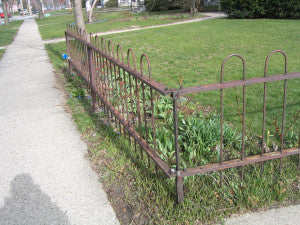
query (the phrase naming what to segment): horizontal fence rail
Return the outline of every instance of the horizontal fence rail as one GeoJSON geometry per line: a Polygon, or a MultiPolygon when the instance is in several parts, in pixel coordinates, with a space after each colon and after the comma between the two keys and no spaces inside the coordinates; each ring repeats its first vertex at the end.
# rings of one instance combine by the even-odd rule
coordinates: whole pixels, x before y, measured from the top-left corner
{"type": "Polygon", "coordinates": [[[177,201],[181,202],[184,198],[183,181],[184,177],[216,171],[220,171],[220,184],[222,180],[222,171],[231,168],[241,168],[241,179],[243,180],[244,173],[243,169],[245,165],[260,163],[263,171],[263,162],[275,159],[280,159],[280,172],[282,168],[282,158],[294,155],[299,155],[299,162],[298,166],[300,170],[300,147],[296,147],[285,149],[284,144],[287,88],[287,80],[300,78],[300,72],[287,73],[287,56],[282,50],[275,50],[268,55],[265,62],[265,76],[246,79],[246,70],[245,61],[242,56],[235,54],[229,56],[224,59],[221,69],[220,83],[175,89],[171,89],[151,79],[151,68],[148,56],[143,53],[139,59],[140,70],[137,69],[135,54],[132,49],[127,50],[125,57],[121,45],[114,46],[110,40],[107,44],[105,39],[97,36],[88,35],[85,30],[78,29],[74,26],[68,26],[65,32],[69,61],[70,73],[73,68],[85,81],[91,93],[94,111],[100,106],[106,111],[110,119],[115,119],[119,124],[120,132],[122,131],[121,126],[125,129],[129,136],[129,143],[134,142],[135,152],[139,146],[141,158],[145,152],[148,157],[148,165],[150,169],[150,161],[154,162],[156,169],[160,169],[168,178],[176,177],[176,185],[177,201]],[[179,139],[179,133],[180,99],[190,94],[211,91],[220,90],[220,141],[218,146],[219,156],[219,161],[215,163],[208,163],[199,167],[184,168],[181,163],[182,144],[179,139]],[[224,141],[224,131],[225,127],[224,118],[224,89],[236,88],[241,87],[243,100],[241,118],[242,131],[239,158],[227,159],[225,155],[227,150],[224,141]],[[247,87],[256,84],[264,84],[262,118],[262,130],[261,143],[257,146],[261,154],[249,156],[245,155],[246,143],[246,99],[247,87]],[[283,81],[283,95],[281,132],[279,149],[272,152],[266,152],[266,115],[267,93],[267,83],[283,81]],[[174,158],[168,162],[162,157],[163,153],[160,147],[161,142],[157,139],[157,135],[161,130],[160,108],[156,106],[167,102],[172,106],[165,110],[171,115],[172,127],[166,141],[172,140],[173,146],[170,151],[174,153],[174,158]],[[238,57],[243,63],[243,73],[242,80],[223,82],[225,63],[232,57],[238,57]],[[269,58],[275,53],[282,54],[284,58],[285,66],[284,74],[267,76],[269,58]]]}

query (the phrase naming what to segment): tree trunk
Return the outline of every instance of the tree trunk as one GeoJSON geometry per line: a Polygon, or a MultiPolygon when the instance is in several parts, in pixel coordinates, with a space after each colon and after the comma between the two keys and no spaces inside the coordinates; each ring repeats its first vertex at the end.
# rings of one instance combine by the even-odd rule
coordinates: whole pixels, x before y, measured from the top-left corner
{"type": "Polygon", "coordinates": [[[32,13],[31,8],[31,4],[30,0],[28,0],[28,13],[31,17],[32,13]]]}
{"type": "Polygon", "coordinates": [[[24,15],[24,11],[23,4],[23,0],[20,0],[20,4],[22,15],[23,17],[24,15]]]}
{"type": "Polygon", "coordinates": [[[73,2],[75,21],[77,28],[79,28],[83,30],[85,30],[85,28],[83,16],[82,9],[81,0],[72,0],[75,2],[73,2]]]}
{"type": "Polygon", "coordinates": [[[9,25],[9,19],[7,11],[7,1],[2,0],[2,4],[4,16],[5,25],[9,25]]]}
{"type": "Polygon", "coordinates": [[[39,14],[39,18],[42,19],[44,18],[44,15],[42,7],[42,2],[41,1],[43,0],[37,0],[37,5],[39,14]]]}
{"type": "Polygon", "coordinates": [[[88,22],[91,23],[92,22],[92,18],[93,10],[98,0],[94,0],[94,2],[93,2],[91,7],[89,11],[88,12],[88,22]]]}
{"type": "Polygon", "coordinates": [[[192,3],[192,14],[194,18],[196,13],[195,0],[193,0],[192,3]]]}
{"type": "Polygon", "coordinates": [[[72,14],[72,9],[71,0],[69,0],[69,13],[72,14]]]}

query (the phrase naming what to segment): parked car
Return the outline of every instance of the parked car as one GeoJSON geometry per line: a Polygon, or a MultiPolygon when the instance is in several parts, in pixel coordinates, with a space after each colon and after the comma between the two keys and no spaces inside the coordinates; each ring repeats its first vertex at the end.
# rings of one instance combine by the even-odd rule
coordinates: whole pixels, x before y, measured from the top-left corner
{"type": "MultiPolygon", "coordinates": [[[[0,13],[0,17],[3,18],[4,18],[4,13],[0,13]]],[[[9,13],[8,12],[8,17],[11,18],[11,14],[9,13]]]]}
{"type": "MultiPolygon", "coordinates": [[[[27,9],[23,9],[24,15],[27,15],[28,13],[27,9]]],[[[21,10],[19,10],[21,16],[22,15],[23,15],[21,10]]]]}

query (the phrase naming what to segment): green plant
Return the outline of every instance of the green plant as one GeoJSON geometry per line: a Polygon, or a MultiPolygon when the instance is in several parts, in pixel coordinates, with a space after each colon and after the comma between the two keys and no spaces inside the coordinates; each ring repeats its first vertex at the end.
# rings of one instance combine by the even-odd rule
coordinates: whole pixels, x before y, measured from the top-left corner
{"type": "MultiPolygon", "coordinates": [[[[175,148],[173,131],[163,126],[161,126],[156,129],[156,146],[159,154],[161,158],[171,166],[174,166],[176,161],[175,160],[175,148]]],[[[149,141],[152,148],[154,149],[152,132],[149,132],[149,141]]]]}
{"type": "Polygon", "coordinates": [[[13,40],[16,34],[17,33],[20,26],[23,22],[24,21],[11,21],[9,25],[7,26],[0,26],[0,34],[1,32],[0,39],[0,46],[2,46],[9,45],[13,40]]]}
{"type": "Polygon", "coordinates": [[[109,0],[105,3],[105,7],[109,8],[118,7],[118,0],[109,0]]]}
{"type": "Polygon", "coordinates": [[[299,138],[293,128],[292,128],[285,134],[284,139],[284,144],[285,148],[288,148],[297,147],[299,142],[298,143],[299,139],[299,138]]]}
{"type": "MultiPolygon", "coordinates": [[[[220,122],[219,117],[213,116],[211,118],[207,118],[200,114],[195,114],[182,118],[179,122],[179,141],[184,160],[186,165],[195,166],[204,165],[208,163],[213,163],[219,160],[220,154],[220,122]]],[[[241,149],[241,135],[234,129],[225,123],[223,127],[224,160],[229,159],[233,155],[236,157],[237,152],[241,149]]]]}
{"type": "Polygon", "coordinates": [[[231,18],[300,18],[300,2],[297,0],[287,0],[283,1],[279,0],[221,0],[222,10],[231,18]]]}

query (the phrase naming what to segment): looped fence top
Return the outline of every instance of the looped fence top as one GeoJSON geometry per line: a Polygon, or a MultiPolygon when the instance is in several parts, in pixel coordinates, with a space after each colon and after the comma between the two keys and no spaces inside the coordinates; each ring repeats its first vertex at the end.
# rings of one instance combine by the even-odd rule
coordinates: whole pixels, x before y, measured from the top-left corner
{"type": "Polygon", "coordinates": [[[130,47],[127,52],[127,63],[130,68],[130,61],[129,54],[131,54],[133,61],[134,67],[134,71],[136,71],[136,64],[135,55],[132,49],[130,47]]]}
{"type": "Polygon", "coordinates": [[[141,73],[143,76],[143,58],[146,58],[147,63],[148,67],[148,76],[150,81],[151,79],[151,68],[150,61],[147,55],[146,54],[142,54],[140,59],[140,63],[141,73]]]}
{"type": "Polygon", "coordinates": [[[101,50],[105,52],[106,53],[107,53],[106,44],[104,37],[102,37],[101,40],[101,50]]]}
{"type": "Polygon", "coordinates": [[[285,74],[287,74],[287,56],[285,52],[281,50],[275,50],[271,52],[270,52],[266,58],[265,63],[264,76],[267,77],[267,69],[270,57],[274,54],[276,53],[280,53],[284,56],[285,62],[285,74]]]}
{"type": "Polygon", "coordinates": [[[220,83],[222,84],[223,83],[224,71],[225,64],[229,59],[233,57],[237,57],[241,59],[243,64],[243,80],[246,80],[246,70],[245,61],[243,57],[241,55],[237,54],[232,54],[228,56],[223,60],[221,68],[221,79],[220,83]]]}
{"type": "Polygon", "coordinates": [[[121,53],[122,61],[121,61],[123,65],[124,63],[124,58],[123,49],[121,45],[119,43],[117,46],[117,58],[119,61],[119,50],[121,53]]]}
{"type": "Polygon", "coordinates": [[[108,53],[110,57],[111,55],[114,59],[115,54],[114,56],[114,46],[112,41],[110,40],[109,39],[108,46],[108,53]],[[112,56],[111,54],[112,51],[112,56]]]}

